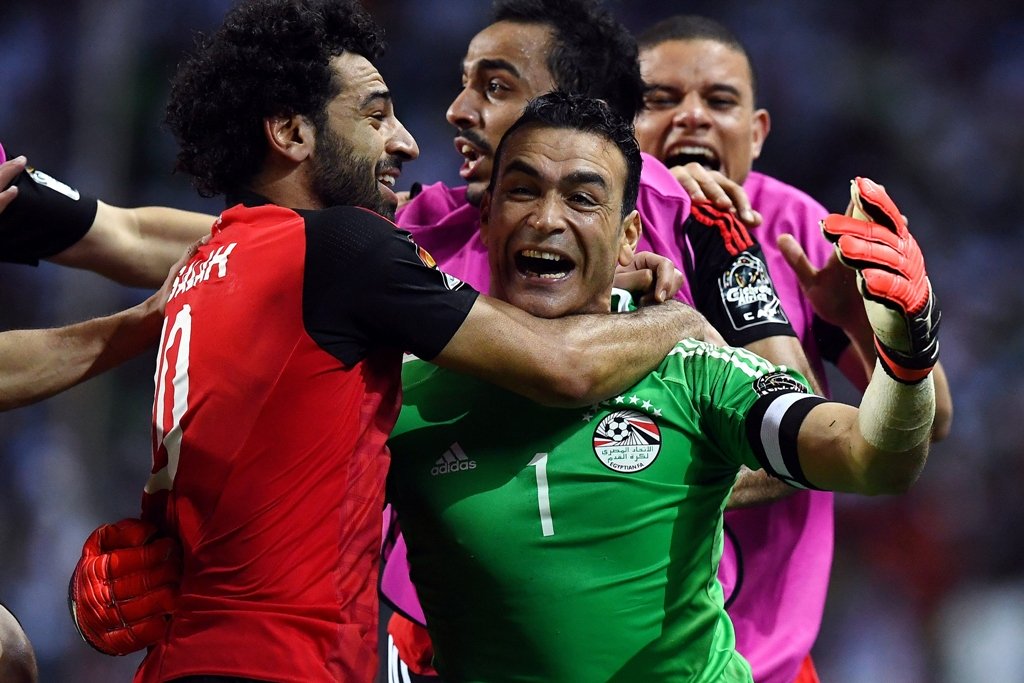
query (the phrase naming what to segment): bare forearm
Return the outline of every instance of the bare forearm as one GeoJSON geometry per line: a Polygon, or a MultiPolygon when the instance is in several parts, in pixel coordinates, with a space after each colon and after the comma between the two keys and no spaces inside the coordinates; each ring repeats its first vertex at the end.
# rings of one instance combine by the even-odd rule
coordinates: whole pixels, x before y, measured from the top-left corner
{"type": "Polygon", "coordinates": [[[141,304],[113,315],[61,328],[0,332],[0,410],[8,410],[38,401],[58,393],[135,356],[154,344],[158,339],[162,322],[161,308],[152,298],[141,304]]]}
{"type": "Polygon", "coordinates": [[[179,258],[184,250],[197,239],[208,233],[216,218],[213,216],[163,207],[118,208],[99,201],[94,223],[80,241],[52,258],[55,263],[91,270],[123,284],[156,288],[163,282],[171,265],[179,258]]]}

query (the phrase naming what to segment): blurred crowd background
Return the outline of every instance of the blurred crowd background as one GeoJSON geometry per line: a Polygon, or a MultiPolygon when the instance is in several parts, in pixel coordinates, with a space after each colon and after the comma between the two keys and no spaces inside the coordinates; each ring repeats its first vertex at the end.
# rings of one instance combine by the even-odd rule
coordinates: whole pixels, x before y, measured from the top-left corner
{"type": "MultiPolygon", "coordinates": [[[[815,2],[808,0],[647,1],[611,5],[634,31],[676,11],[706,14],[727,23],[747,43],[758,72],[761,104],[772,112],[773,128],[757,168],[804,189],[835,211],[845,208],[850,177],[865,174],[883,183],[910,219],[943,307],[942,358],[950,379],[956,408],[952,436],[934,448],[928,467],[913,492],[898,498],[838,498],[836,551],[832,587],[815,656],[825,683],[1024,682],[1024,294],[1019,275],[1024,247],[1024,9],[1019,2],[974,0],[815,2]]],[[[185,177],[171,174],[175,143],[161,125],[169,78],[195,32],[213,30],[231,3],[225,0],[37,0],[5,3],[0,16],[0,140],[8,150],[84,191],[121,206],[163,204],[217,213],[222,204],[196,196],[185,177]]],[[[17,613],[35,645],[43,681],[128,681],[139,658],[108,658],[93,652],[79,639],[67,614],[66,585],[84,539],[97,524],[136,514],[150,459],[148,415],[152,392],[152,358],[146,357],[52,400],[0,415],[0,599],[17,613]]],[[[457,185],[459,160],[443,113],[459,87],[460,62],[469,39],[488,22],[488,0],[365,0],[388,34],[390,50],[379,66],[396,97],[397,113],[419,141],[422,159],[407,166],[399,185],[440,180],[457,185]]],[[[44,264],[37,268],[0,264],[0,329],[57,325],[111,312],[143,299],[147,292],[118,287],[97,276],[44,264]]],[[[247,339],[224,339],[244,351],[247,339]]]]}

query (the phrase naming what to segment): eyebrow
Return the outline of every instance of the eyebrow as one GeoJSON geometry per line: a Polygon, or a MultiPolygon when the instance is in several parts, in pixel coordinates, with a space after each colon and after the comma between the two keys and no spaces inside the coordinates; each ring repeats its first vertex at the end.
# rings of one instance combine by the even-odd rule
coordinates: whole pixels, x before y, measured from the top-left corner
{"type": "Polygon", "coordinates": [[[364,109],[379,100],[382,104],[391,101],[392,97],[390,91],[386,90],[373,91],[361,101],[359,105],[359,109],[364,109]]]}
{"type": "MultiPolygon", "coordinates": [[[[569,173],[560,180],[560,183],[583,184],[593,184],[597,185],[603,189],[607,189],[607,180],[600,174],[593,171],[578,170],[569,173]]],[[[519,172],[532,178],[539,178],[540,174],[538,170],[524,161],[516,159],[509,162],[505,169],[505,174],[512,172],[519,172]]]]}
{"type": "MultiPolygon", "coordinates": [[[[521,77],[521,73],[516,66],[507,60],[498,58],[482,58],[476,62],[478,70],[503,70],[507,71],[517,78],[521,77]]],[[[464,62],[464,70],[467,65],[464,62]]]]}
{"type": "MultiPolygon", "coordinates": [[[[680,93],[679,89],[670,85],[658,83],[645,83],[643,93],[645,96],[656,92],[661,92],[680,93]]],[[[738,97],[741,97],[741,92],[737,87],[724,83],[715,83],[710,86],[709,90],[713,92],[720,91],[725,91],[738,97]]]]}

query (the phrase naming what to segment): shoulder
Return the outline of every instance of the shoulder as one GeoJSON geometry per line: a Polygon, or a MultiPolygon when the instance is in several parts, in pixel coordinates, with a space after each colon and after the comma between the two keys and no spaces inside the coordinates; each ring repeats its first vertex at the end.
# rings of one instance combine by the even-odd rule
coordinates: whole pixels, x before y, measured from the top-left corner
{"type": "Polygon", "coordinates": [[[637,202],[637,208],[645,222],[645,229],[652,222],[656,225],[659,217],[669,218],[673,221],[672,225],[689,215],[691,200],[680,184],[664,164],[650,155],[642,153],[643,165],[640,180],[637,202]]]}

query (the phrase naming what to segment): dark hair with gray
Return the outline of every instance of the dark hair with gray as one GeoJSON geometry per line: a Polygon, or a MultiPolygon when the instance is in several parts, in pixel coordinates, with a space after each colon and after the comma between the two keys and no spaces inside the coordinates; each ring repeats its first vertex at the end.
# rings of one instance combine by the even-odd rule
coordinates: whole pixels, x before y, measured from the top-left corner
{"type": "Polygon", "coordinates": [[[753,63],[745,46],[733,32],[721,23],[708,17],[697,15],[674,15],[658,22],[639,34],[637,39],[640,50],[652,48],[665,42],[675,40],[681,41],[700,40],[707,40],[719,43],[728,47],[743,55],[747,63],[750,75],[752,91],[756,102],[757,80],[753,63]]]}
{"type": "Polygon", "coordinates": [[[567,129],[596,134],[615,144],[625,158],[627,171],[623,193],[621,215],[624,219],[635,207],[639,188],[642,160],[632,123],[613,111],[604,100],[558,91],[553,91],[531,100],[520,117],[504,134],[495,152],[492,172],[488,192],[493,193],[501,167],[501,161],[507,141],[519,130],[529,127],[567,129]]]}
{"type": "Polygon", "coordinates": [[[493,9],[493,20],[545,25],[553,31],[553,44],[547,59],[547,67],[556,85],[556,89],[605,100],[614,111],[624,118],[632,121],[643,106],[643,83],[640,75],[636,40],[628,29],[607,9],[594,0],[496,0],[493,9]]]}
{"type": "Polygon", "coordinates": [[[346,52],[362,55],[372,62],[384,51],[382,30],[355,0],[245,0],[233,8],[213,36],[197,36],[195,52],[180,64],[172,84],[165,122],[181,145],[175,169],[192,174],[194,185],[203,197],[242,190],[259,172],[267,151],[262,122],[266,117],[304,115],[320,131],[327,125],[326,104],[345,88],[330,64],[331,59],[346,52]]]}

